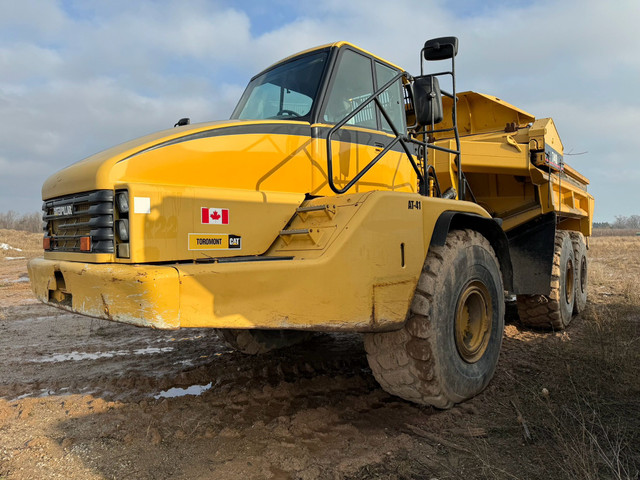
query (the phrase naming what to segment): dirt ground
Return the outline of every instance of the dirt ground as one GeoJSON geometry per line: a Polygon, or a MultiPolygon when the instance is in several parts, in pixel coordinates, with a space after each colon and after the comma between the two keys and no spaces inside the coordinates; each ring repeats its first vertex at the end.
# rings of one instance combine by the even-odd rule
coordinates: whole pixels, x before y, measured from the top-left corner
{"type": "Polygon", "coordinates": [[[209,478],[232,479],[475,479],[638,478],[640,430],[640,237],[604,237],[591,240],[590,306],[564,333],[538,332],[517,326],[517,316],[510,307],[497,374],[484,393],[448,411],[407,403],[380,390],[368,368],[360,335],[317,335],[302,345],[258,357],[246,356],[229,350],[208,330],[153,331],[75,315],[40,304],[32,296],[26,271],[26,259],[39,254],[40,236],[0,230],[0,479],[124,479],[209,478]]]}

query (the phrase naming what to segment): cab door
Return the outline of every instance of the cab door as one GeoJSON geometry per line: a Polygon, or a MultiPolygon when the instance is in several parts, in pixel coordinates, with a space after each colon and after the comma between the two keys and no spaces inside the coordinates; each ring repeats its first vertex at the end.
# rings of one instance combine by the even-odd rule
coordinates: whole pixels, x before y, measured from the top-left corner
{"type": "MultiPolygon", "coordinates": [[[[320,111],[319,123],[312,126],[319,141],[316,149],[318,164],[323,166],[324,179],[321,175],[314,176],[314,185],[319,194],[331,194],[327,184],[327,161],[332,162],[333,180],[337,188],[342,188],[375,158],[395,137],[390,126],[381,114],[375,102],[371,102],[333,135],[331,147],[332,159],[327,158],[326,138],[329,130],[360,106],[381,86],[398,74],[399,70],[346,45],[340,51],[328,85],[326,96],[320,111]]],[[[394,148],[386,153],[353,187],[353,191],[384,190],[416,192],[416,176],[398,143],[394,148]]],[[[399,132],[406,131],[401,79],[399,79],[378,97],[399,132]]]]}

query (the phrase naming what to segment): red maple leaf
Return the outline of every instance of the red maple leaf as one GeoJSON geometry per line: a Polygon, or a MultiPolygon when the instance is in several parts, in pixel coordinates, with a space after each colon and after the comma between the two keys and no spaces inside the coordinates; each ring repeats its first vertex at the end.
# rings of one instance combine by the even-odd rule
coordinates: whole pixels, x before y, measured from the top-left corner
{"type": "Polygon", "coordinates": [[[213,220],[219,220],[221,217],[217,210],[215,211],[210,215],[213,220]]]}

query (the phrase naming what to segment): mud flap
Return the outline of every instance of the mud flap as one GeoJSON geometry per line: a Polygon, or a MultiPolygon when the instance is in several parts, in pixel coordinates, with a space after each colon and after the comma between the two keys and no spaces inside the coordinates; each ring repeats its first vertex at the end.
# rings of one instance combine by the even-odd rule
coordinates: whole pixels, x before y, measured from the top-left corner
{"type": "Polygon", "coordinates": [[[555,211],[541,216],[530,222],[507,232],[510,253],[513,270],[513,294],[534,294],[549,295],[554,251],[554,244],[556,229],[556,216],[555,211]]]}

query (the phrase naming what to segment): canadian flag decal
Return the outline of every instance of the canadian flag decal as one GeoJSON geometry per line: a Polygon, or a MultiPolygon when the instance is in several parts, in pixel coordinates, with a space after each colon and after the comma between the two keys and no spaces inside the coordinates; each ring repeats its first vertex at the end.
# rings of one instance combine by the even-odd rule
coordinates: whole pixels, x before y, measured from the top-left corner
{"type": "Polygon", "coordinates": [[[202,207],[201,212],[202,224],[218,224],[225,225],[229,224],[229,210],[220,208],[210,208],[202,207]]]}

